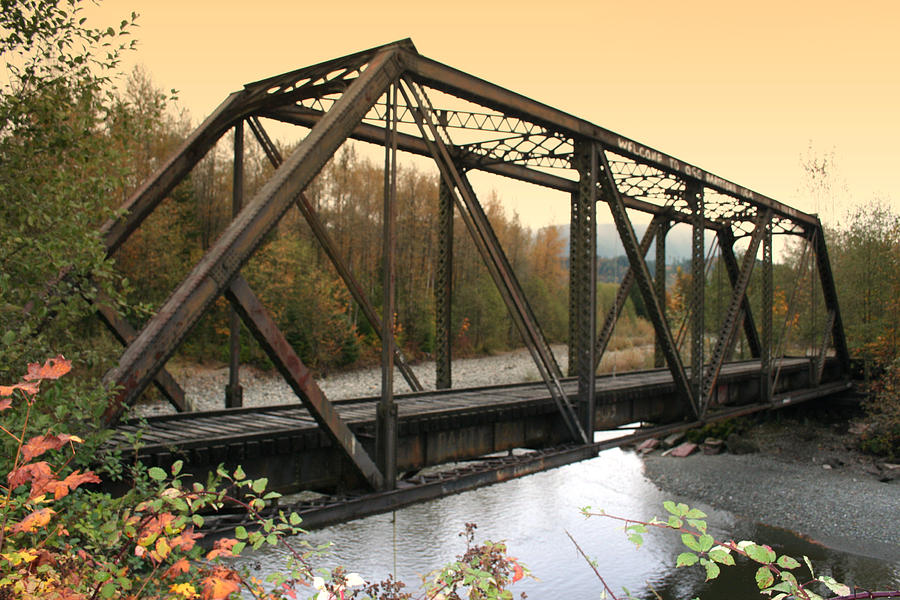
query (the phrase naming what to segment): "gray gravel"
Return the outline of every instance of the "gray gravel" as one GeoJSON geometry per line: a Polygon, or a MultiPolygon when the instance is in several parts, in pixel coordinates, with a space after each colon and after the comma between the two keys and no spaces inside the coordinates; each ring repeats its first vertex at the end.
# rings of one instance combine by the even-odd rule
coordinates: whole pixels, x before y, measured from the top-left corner
{"type": "Polygon", "coordinates": [[[769,525],[786,528],[808,536],[828,546],[851,552],[893,560],[900,560],[900,482],[883,483],[856,470],[823,467],[821,461],[795,463],[764,454],[696,456],[676,458],[651,455],[645,459],[645,475],[663,490],[689,503],[698,501],[749,519],[769,525]]]}
{"type": "MultiPolygon", "coordinates": [[[[540,376],[527,350],[521,349],[486,357],[457,359],[451,363],[454,386],[478,386],[539,380],[540,376]]],[[[224,391],[228,378],[228,366],[176,365],[168,367],[185,391],[187,398],[198,411],[224,408],[224,391]]],[[[261,371],[250,366],[242,366],[240,375],[244,406],[263,406],[298,402],[297,397],[278,373],[261,371]]],[[[316,380],[327,397],[332,400],[380,395],[381,383],[380,367],[345,372],[336,372],[316,380]]],[[[425,389],[435,389],[435,365],[433,360],[413,365],[413,371],[425,389]]],[[[174,409],[167,403],[158,400],[139,403],[134,410],[137,415],[148,416],[173,413],[174,409]]],[[[555,344],[552,348],[563,372],[567,367],[567,346],[555,344]]],[[[394,370],[395,392],[400,393],[410,391],[398,370],[394,370]]]]}

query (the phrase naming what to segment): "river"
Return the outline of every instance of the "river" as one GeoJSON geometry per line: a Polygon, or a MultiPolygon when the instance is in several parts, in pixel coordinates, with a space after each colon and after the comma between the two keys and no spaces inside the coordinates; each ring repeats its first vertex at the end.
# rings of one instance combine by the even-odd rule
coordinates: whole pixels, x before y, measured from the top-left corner
{"type": "MultiPolygon", "coordinates": [[[[579,508],[589,506],[619,516],[647,520],[665,513],[661,503],[670,498],[643,476],[642,460],[629,450],[614,449],[602,452],[597,458],[468,492],[311,532],[307,538],[312,544],[333,543],[331,554],[322,566],[343,565],[370,581],[384,579],[390,572],[416,590],[422,576],[465,551],[464,539],[458,535],[469,521],[478,524],[476,540],[504,540],[510,552],[529,568],[537,580],[527,579],[512,586],[513,593],[526,592],[529,598],[598,598],[602,587],[591,569],[579,555],[565,533],[570,532],[589,555],[597,561],[600,572],[617,594],[625,587],[640,598],[654,598],[653,590],[665,599],[741,600],[761,597],[755,590],[753,565],[724,568],[718,580],[706,584],[700,567],[674,569],[676,555],[684,549],[678,536],[662,531],[648,533],[641,549],[636,549],[626,538],[619,523],[607,519],[582,517],[579,508]]],[[[827,548],[788,531],[742,520],[730,513],[697,504],[708,513],[710,532],[718,539],[750,539],[773,546],[779,554],[810,557],[818,573],[828,575],[862,590],[900,589],[900,556],[863,557],[827,548]]],[[[276,546],[245,555],[258,578],[284,565],[284,551],[276,546]]]]}

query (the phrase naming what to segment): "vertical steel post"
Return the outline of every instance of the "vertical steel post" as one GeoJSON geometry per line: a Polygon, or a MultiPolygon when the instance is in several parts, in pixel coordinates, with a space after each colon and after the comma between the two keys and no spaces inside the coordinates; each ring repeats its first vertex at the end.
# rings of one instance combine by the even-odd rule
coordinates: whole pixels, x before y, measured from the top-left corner
{"type": "Polygon", "coordinates": [[[705,246],[704,241],[705,227],[703,190],[695,183],[688,183],[686,190],[687,200],[692,210],[692,249],[691,272],[691,302],[693,310],[692,322],[691,369],[691,385],[694,395],[701,407],[703,401],[702,390],[704,357],[705,277],[705,246]]]}
{"type": "MultiPolygon", "coordinates": [[[[665,312],[666,302],[666,236],[671,225],[668,220],[662,221],[657,229],[655,249],[655,282],[656,295],[665,312]]],[[[654,367],[661,368],[665,366],[665,358],[660,340],[656,337],[654,360],[654,367]]]]}
{"type": "MultiPolygon", "coordinates": [[[[569,250],[569,301],[568,357],[567,376],[574,377],[577,373],[577,358],[579,351],[578,344],[579,340],[577,315],[580,291],[579,281],[576,275],[583,271],[580,261],[582,255],[580,250],[581,240],[579,225],[581,220],[580,214],[581,206],[581,190],[579,185],[579,189],[571,194],[570,209],[569,250]]],[[[578,157],[577,152],[573,156],[578,157]]],[[[582,176],[579,170],[579,176],[582,176]]]]}
{"type": "MultiPolygon", "coordinates": [[[[226,386],[225,401],[226,408],[242,407],[243,403],[242,387],[239,380],[240,358],[240,337],[241,319],[235,308],[232,305],[229,309],[229,326],[230,334],[229,357],[229,381],[226,386]]],[[[232,213],[234,218],[240,212],[243,201],[244,173],[243,157],[244,151],[243,120],[239,120],[234,127],[234,140],[232,213]]]]}
{"type": "Polygon", "coordinates": [[[770,219],[765,225],[766,229],[763,240],[762,275],[762,338],[760,396],[761,402],[770,402],[772,398],[773,322],[774,287],[772,257],[772,228],[770,219]]]}
{"type": "Polygon", "coordinates": [[[396,136],[396,84],[392,84],[386,92],[385,139],[384,203],[383,214],[383,275],[382,358],[381,362],[382,376],[381,399],[377,409],[376,462],[383,476],[385,489],[394,489],[397,475],[397,406],[393,396],[393,347],[395,284],[395,241],[396,160],[397,141],[396,136]]]}
{"type": "Polygon", "coordinates": [[[574,322],[574,345],[575,353],[569,356],[570,373],[574,363],[578,384],[579,419],[589,439],[593,439],[595,404],[595,367],[594,354],[596,342],[596,231],[597,174],[598,164],[596,145],[588,142],[577,142],[573,154],[575,166],[579,174],[578,190],[572,197],[572,218],[570,234],[573,253],[570,258],[570,323],[574,322]]]}
{"type": "Polygon", "coordinates": [[[451,316],[452,294],[454,201],[450,189],[442,178],[439,184],[439,220],[437,268],[434,290],[435,298],[435,326],[436,330],[435,341],[436,389],[449,389],[452,385],[451,363],[452,355],[451,351],[452,333],[451,316]]]}

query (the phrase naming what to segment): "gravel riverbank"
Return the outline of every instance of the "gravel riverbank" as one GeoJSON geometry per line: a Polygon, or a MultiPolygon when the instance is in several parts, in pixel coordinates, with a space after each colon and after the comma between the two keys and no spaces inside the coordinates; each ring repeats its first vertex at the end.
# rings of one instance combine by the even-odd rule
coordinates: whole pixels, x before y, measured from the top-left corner
{"type": "Polygon", "coordinates": [[[645,458],[645,474],[656,486],[680,500],[693,504],[703,503],[753,521],[791,530],[835,549],[900,562],[900,479],[880,481],[876,461],[852,448],[852,437],[840,423],[825,423],[802,418],[785,418],[766,421],[747,431],[746,437],[758,446],[760,452],[749,454],[692,455],[684,459],[654,454],[645,458]]]}

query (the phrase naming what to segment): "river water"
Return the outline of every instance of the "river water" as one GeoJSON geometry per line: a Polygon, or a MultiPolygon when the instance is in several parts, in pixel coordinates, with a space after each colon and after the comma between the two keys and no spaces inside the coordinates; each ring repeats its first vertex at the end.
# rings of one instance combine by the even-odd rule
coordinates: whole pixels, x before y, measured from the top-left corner
{"type": "MultiPolygon", "coordinates": [[[[644,535],[645,544],[638,550],[625,538],[621,524],[605,518],[584,518],[578,509],[587,505],[614,515],[645,520],[665,514],[662,503],[669,498],[644,477],[641,460],[631,451],[614,449],[602,452],[597,458],[411,507],[311,532],[307,537],[312,544],[333,543],[331,554],[322,566],[343,565],[370,581],[384,579],[390,572],[416,590],[421,577],[465,551],[464,539],[458,535],[469,521],[478,524],[476,540],[504,540],[510,552],[529,568],[538,580],[523,580],[512,587],[515,594],[525,591],[529,598],[600,598],[601,586],[595,574],[579,555],[565,533],[570,532],[589,555],[596,560],[601,574],[616,593],[626,588],[640,598],[654,598],[653,590],[665,599],[741,600],[761,597],[755,590],[754,566],[724,568],[718,580],[705,584],[701,567],[674,569],[676,555],[684,550],[679,537],[663,530],[644,535]]],[[[900,589],[900,556],[864,557],[829,549],[786,531],[742,520],[734,515],[697,504],[708,513],[709,532],[718,539],[750,539],[773,546],[779,554],[810,557],[819,574],[826,574],[863,590],[900,589]]],[[[280,548],[270,548],[246,555],[259,577],[283,566],[285,558],[280,548]]]]}

